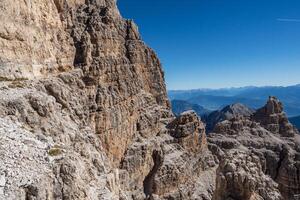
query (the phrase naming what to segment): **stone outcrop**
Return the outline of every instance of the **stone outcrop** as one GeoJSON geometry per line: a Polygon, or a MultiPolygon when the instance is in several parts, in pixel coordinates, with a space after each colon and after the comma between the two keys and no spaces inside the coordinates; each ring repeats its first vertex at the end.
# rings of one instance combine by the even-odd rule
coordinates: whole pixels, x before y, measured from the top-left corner
{"type": "Polygon", "coordinates": [[[267,200],[278,200],[282,199],[281,195],[278,189],[278,184],[275,183],[268,175],[264,174],[260,161],[259,157],[254,154],[250,152],[246,152],[237,150],[233,150],[228,152],[221,162],[219,167],[217,171],[217,180],[216,191],[213,198],[215,200],[231,199],[256,200],[264,199],[267,200]]]}
{"type": "Polygon", "coordinates": [[[204,196],[203,197],[211,198],[214,185],[214,179],[211,175],[215,169],[216,164],[212,154],[208,151],[204,127],[202,123],[194,112],[186,112],[171,121],[167,129],[163,128],[159,134],[149,139],[142,138],[129,148],[126,155],[121,168],[125,173],[130,184],[127,189],[132,191],[132,185],[138,182],[142,183],[144,192],[147,198],[162,199],[181,199],[204,196]]]}
{"type": "Polygon", "coordinates": [[[186,149],[193,152],[198,152],[207,147],[206,141],[205,126],[200,120],[197,115],[194,111],[187,111],[183,113],[179,116],[179,117],[169,124],[167,127],[170,131],[170,133],[179,144],[186,149]]]}
{"type": "Polygon", "coordinates": [[[293,137],[297,131],[295,127],[289,122],[284,112],[283,111],[283,106],[276,97],[269,97],[269,99],[266,105],[262,108],[257,111],[253,116],[253,120],[257,121],[258,122],[268,130],[272,132],[273,133],[279,134],[282,136],[289,137],[293,137]]]}
{"type": "Polygon", "coordinates": [[[218,174],[216,191],[214,199],[225,199],[230,197],[234,199],[294,199],[299,193],[299,184],[297,180],[299,176],[296,171],[299,170],[299,163],[297,155],[299,154],[299,136],[297,131],[293,129],[287,129],[292,132],[286,134],[282,128],[282,132],[271,132],[275,129],[269,129],[268,123],[273,123],[277,125],[282,121],[284,126],[289,123],[283,112],[281,104],[278,100],[273,97],[267,102],[267,105],[260,109],[250,117],[237,117],[230,120],[223,121],[215,126],[214,133],[210,134],[208,139],[210,148],[215,155],[220,159],[220,164],[218,170],[218,174]],[[270,116],[278,116],[279,121],[270,121],[270,116]],[[228,176],[227,169],[228,162],[233,170],[228,176]],[[239,172],[240,167],[243,172],[239,172]],[[254,167],[257,169],[250,169],[254,167]]]}

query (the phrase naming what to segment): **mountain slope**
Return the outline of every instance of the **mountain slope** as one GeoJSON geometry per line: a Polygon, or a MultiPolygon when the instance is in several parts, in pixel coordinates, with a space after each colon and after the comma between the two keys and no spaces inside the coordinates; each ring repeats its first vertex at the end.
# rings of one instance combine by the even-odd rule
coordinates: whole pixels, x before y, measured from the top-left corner
{"type": "Polygon", "coordinates": [[[264,100],[257,100],[241,97],[220,96],[218,96],[204,95],[201,95],[194,97],[187,100],[188,102],[200,105],[204,105],[202,106],[212,110],[217,110],[231,104],[240,103],[244,104],[252,108],[257,108],[264,104],[264,100]]]}
{"type": "Polygon", "coordinates": [[[289,121],[294,125],[300,130],[300,116],[295,117],[289,118],[289,121]]]}
{"type": "Polygon", "coordinates": [[[180,115],[182,112],[190,110],[193,110],[200,116],[207,114],[211,111],[209,110],[208,110],[203,107],[196,104],[192,104],[187,102],[188,101],[178,100],[172,100],[171,103],[172,107],[172,111],[173,111],[175,115],[180,115]]]}
{"type": "Polygon", "coordinates": [[[238,103],[236,104],[229,105],[220,110],[219,110],[212,112],[208,115],[203,118],[206,124],[207,132],[210,133],[214,128],[217,123],[227,120],[231,120],[233,118],[240,116],[248,117],[252,115],[254,112],[255,111],[242,104],[238,103]]]}

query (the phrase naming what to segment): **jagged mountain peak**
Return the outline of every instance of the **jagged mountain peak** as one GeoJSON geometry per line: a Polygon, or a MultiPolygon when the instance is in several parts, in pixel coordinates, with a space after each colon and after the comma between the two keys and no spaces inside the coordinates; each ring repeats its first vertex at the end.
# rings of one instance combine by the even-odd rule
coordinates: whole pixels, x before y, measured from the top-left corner
{"type": "Polygon", "coordinates": [[[208,132],[214,131],[213,130],[216,124],[225,120],[229,120],[235,117],[242,116],[246,117],[250,117],[254,112],[255,111],[251,109],[244,105],[240,103],[235,103],[237,104],[232,104],[224,107],[223,109],[212,112],[207,116],[204,116],[203,118],[206,123],[206,127],[208,132]]]}
{"type": "Polygon", "coordinates": [[[282,103],[275,97],[271,96],[268,100],[266,104],[266,105],[259,109],[253,114],[252,118],[253,120],[258,122],[268,130],[274,133],[282,135],[282,136],[291,137],[298,133],[297,129],[290,123],[285,113],[284,112],[282,103]]]}
{"type": "Polygon", "coordinates": [[[210,110],[206,109],[203,107],[197,104],[193,104],[188,102],[189,101],[179,100],[172,100],[171,103],[172,107],[172,111],[173,111],[175,115],[179,116],[181,113],[189,110],[193,110],[200,116],[202,116],[210,112],[210,110]]]}
{"type": "Polygon", "coordinates": [[[243,104],[239,103],[234,103],[236,104],[232,104],[224,107],[221,111],[223,113],[229,113],[233,115],[251,116],[249,115],[253,114],[254,110],[250,108],[243,104]]]}

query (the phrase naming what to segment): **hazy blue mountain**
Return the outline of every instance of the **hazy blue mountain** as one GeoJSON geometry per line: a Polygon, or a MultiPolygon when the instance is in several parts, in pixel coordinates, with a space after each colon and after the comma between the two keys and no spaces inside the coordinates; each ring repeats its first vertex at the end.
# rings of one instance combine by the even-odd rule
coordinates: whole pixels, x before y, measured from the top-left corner
{"type": "Polygon", "coordinates": [[[200,116],[207,114],[211,111],[209,110],[208,110],[203,107],[196,104],[193,104],[183,100],[172,100],[171,102],[172,106],[172,110],[175,115],[180,115],[182,112],[190,110],[193,110],[200,116]]]}
{"type": "Polygon", "coordinates": [[[186,100],[191,98],[196,97],[200,95],[206,95],[211,96],[209,95],[216,96],[235,96],[246,90],[251,89],[256,87],[248,86],[250,87],[231,88],[212,89],[202,89],[184,90],[170,90],[168,91],[168,95],[170,99],[177,99],[186,100]]]}
{"type": "Polygon", "coordinates": [[[171,100],[184,100],[190,103],[200,105],[207,109],[216,110],[228,105],[236,103],[241,103],[251,108],[256,109],[263,106],[266,100],[269,96],[275,96],[279,98],[283,102],[286,113],[291,117],[300,115],[300,85],[293,85],[295,86],[281,87],[276,86],[262,87],[247,87],[235,88],[215,89],[211,89],[183,90],[174,90],[168,91],[171,100]]]}
{"type": "Polygon", "coordinates": [[[185,101],[187,101],[194,104],[198,104],[208,109],[213,110],[217,110],[224,107],[224,106],[237,103],[241,103],[247,105],[248,107],[255,108],[261,107],[265,103],[265,99],[254,99],[241,97],[233,96],[222,96],[202,95],[198,95],[200,96],[193,97],[187,100],[185,101]]]}
{"type": "Polygon", "coordinates": [[[289,118],[289,121],[300,130],[300,116],[295,117],[289,118]]]}

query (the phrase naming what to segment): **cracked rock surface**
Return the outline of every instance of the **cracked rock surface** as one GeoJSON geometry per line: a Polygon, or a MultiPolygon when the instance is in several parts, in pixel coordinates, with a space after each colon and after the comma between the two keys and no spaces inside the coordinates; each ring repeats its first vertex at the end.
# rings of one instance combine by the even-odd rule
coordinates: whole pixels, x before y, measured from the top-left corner
{"type": "Polygon", "coordinates": [[[154,51],[145,45],[133,21],[123,19],[117,8],[115,0],[26,0],[1,0],[0,5],[0,154],[0,199],[11,200],[21,199],[32,200],[163,200],[215,200],[228,199],[242,200],[266,199],[270,200],[289,199],[300,193],[299,174],[299,145],[300,139],[296,130],[287,120],[281,104],[275,97],[271,97],[266,106],[249,116],[232,116],[223,120],[214,127],[214,133],[206,135],[205,126],[193,111],[186,112],[175,118],[170,109],[161,64],[154,51]]]}
{"type": "Polygon", "coordinates": [[[299,193],[299,176],[297,172],[299,169],[299,133],[288,121],[283,111],[282,104],[274,97],[270,97],[266,105],[257,111],[250,117],[238,117],[224,121],[216,125],[214,132],[209,137],[210,148],[219,159],[220,163],[217,173],[217,185],[214,199],[224,199],[228,198],[239,199],[294,199],[299,193]]]}
{"type": "Polygon", "coordinates": [[[134,22],[122,18],[114,0],[60,0],[40,1],[18,0],[13,2],[6,0],[0,2],[1,15],[0,42],[1,49],[0,58],[0,152],[1,156],[0,177],[0,199],[136,199],[157,198],[162,199],[188,197],[198,194],[212,195],[213,179],[208,178],[209,166],[214,166],[214,162],[207,162],[212,154],[208,151],[204,127],[195,113],[188,113],[183,117],[188,119],[179,125],[187,128],[176,133],[188,136],[183,138],[174,137],[166,126],[174,120],[167,96],[161,64],[154,51],[145,45],[134,22]],[[202,177],[209,180],[212,184],[202,184],[202,177]],[[197,174],[192,181],[190,176],[197,174]],[[202,185],[209,185],[209,190],[202,185]],[[198,191],[198,185],[203,187],[198,191]]]}

